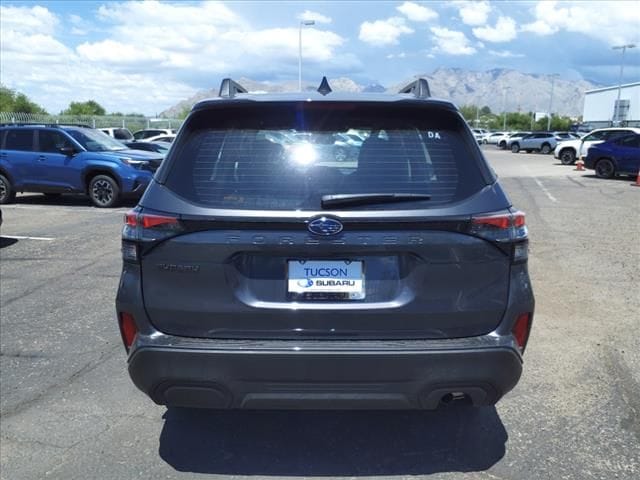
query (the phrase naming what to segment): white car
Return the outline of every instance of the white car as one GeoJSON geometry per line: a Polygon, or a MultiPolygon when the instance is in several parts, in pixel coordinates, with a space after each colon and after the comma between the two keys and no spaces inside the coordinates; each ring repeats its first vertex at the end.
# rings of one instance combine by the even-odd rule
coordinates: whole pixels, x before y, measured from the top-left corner
{"type": "Polygon", "coordinates": [[[136,141],[147,141],[149,138],[154,137],[168,135],[175,135],[176,131],[173,129],[163,129],[158,128],[154,129],[146,129],[137,131],[133,133],[133,136],[136,141]]]}
{"type": "Polygon", "coordinates": [[[144,138],[139,141],[148,142],[165,142],[172,143],[176,136],[176,135],[177,134],[174,133],[170,134],[163,134],[155,136],[144,138]]]}
{"type": "Polygon", "coordinates": [[[554,158],[559,159],[563,165],[571,165],[579,158],[586,155],[589,148],[594,145],[609,140],[626,133],[635,133],[640,134],[640,128],[628,127],[614,127],[612,128],[604,128],[594,130],[580,139],[565,141],[558,143],[554,151],[554,158]]]}
{"type": "Polygon", "coordinates": [[[491,144],[496,145],[498,144],[498,140],[504,136],[508,135],[508,132],[491,132],[487,134],[482,138],[482,143],[485,144],[491,144]]]}
{"type": "Polygon", "coordinates": [[[131,132],[126,128],[100,128],[99,130],[104,133],[115,139],[122,141],[130,141],[134,138],[131,132]]]}
{"type": "Polygon", "coordinates": [[[481,143],[484,136],[488,133],[489,133],[487,130],[483,129],[473,128],[472,131],[475,138],[478,143],[481,143]]]}

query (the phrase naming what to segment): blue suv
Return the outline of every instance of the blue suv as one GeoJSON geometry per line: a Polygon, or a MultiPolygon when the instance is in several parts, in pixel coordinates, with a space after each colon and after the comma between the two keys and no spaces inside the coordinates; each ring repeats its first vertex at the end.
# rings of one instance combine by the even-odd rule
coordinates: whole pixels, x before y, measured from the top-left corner
{"type": "Polygon", "coordinates": [[[96,207],[115,207],[124,197],[136,197],[142,194],[162,161],[162,156],[156,153],[131,150],[120,142],[97,130],[82,126],[40,125],[5,125],[0,127],[0,204],[5,204],[14,200],[16,192],[38,192],[50,196],[58,196],[63,193],[86,193],[96,207]]]}

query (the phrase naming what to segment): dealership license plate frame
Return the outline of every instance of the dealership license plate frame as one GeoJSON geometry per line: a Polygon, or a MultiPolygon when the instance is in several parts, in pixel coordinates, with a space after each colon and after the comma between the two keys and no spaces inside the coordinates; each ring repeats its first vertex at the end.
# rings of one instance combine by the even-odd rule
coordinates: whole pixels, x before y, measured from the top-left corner
{"type": "MultiPolygon", "coordinates": [[[[290,300],[364,300],[366,295],[365,284],[365,264],[363,260],[341,259],[298,259],[288,259],[286,263],[286,289],[287,295],[290,300]],[[302,288],[298,285],[293,285],[292,282],[297,282],[305,279],[291,276],[296,274],[297,267],[303,266],[307,267],[316,268],[332,268],[347,267],[349,270],[354,269],[360,274],[351,279],[353,275],[350,271],[347,279],[357,280],[355,287],[340,288],[340,286],[332,287],[329,286],[320,288],[316,285],[302,288]]],[[[318,278],[314,277],[309,280],[315,281],[319,279],[324,280],[337,280],[337,278],[329,276],[318,278]]]]}

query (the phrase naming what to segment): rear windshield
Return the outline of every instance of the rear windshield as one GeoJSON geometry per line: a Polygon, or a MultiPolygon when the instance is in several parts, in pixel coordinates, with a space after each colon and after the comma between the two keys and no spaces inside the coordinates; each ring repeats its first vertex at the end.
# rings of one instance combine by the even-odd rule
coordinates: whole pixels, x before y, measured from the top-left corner
{"type": "MultiPolygon", "coordinates": [[[[228,109],[197,112],[188,120],[171,155],[165,185],[183,198],[203,206],[228,209],[320,210],[322,196],[339,194],[406,193],[430,195],[431,199],[402,203],[402,209],[425,208],[459,201],[477,192],[486,185],[480,169],[481,158],[474,140],[458,114],[441,108],[419,108],[414,105],[383,105],[331,103],[243,104],[228,109]]],[[[397,209],[398,205],[385,204],[354,208],[379,209],[397,209]]]]}

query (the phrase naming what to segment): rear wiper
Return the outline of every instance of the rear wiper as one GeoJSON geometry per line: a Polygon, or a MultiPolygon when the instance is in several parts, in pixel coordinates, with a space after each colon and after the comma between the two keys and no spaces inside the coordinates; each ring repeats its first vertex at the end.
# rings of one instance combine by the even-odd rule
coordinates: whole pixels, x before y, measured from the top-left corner
{"type": "Polygon", "coordinates": [[[405,193],[368,193],[366,194],[346,194],[324,195],[321,199],[321,204],[322,208],[336,208],[352,206],[358,206],[375,204],[394,203],[430,200],[431,196],[427,194],[405,193]]]}

